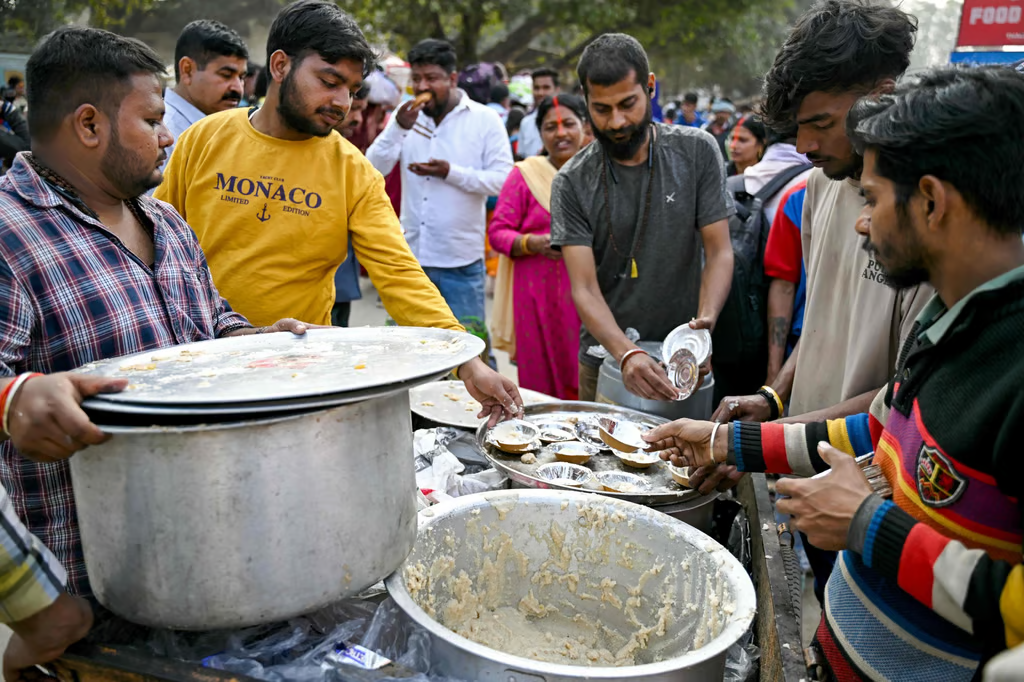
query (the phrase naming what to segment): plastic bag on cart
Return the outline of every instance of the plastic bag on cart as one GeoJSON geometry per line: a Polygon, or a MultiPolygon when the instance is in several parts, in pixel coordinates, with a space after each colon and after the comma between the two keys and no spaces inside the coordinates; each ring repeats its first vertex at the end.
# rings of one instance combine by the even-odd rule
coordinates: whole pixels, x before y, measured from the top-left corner
{"type": "Polygon", "coordinates": [[[458,497],[470,494],[485,492],[489,492],[506,488],[508,479],[504,474],[494,469],[490,469],[473,474],[461,476],[457,475],[449,478],[446,492],[453,497],[458,497]]]}
{"type": "Polygon", "coordinates": [[[416,472],[416,484],[420,489],[445,490],[448,479],[451,475],[461,473],[466,467],[444,446],[450,439],[445,431],[454,431],[450,429],[427,429],[415,431],[414,436],[414,461],[416,472]]]}
{"type": "Polygon", "coordinates": [[[446,444],[447,449],[465,465],[465,474],[472,474],[492,469],[492,466],[477,444],[475,433],[462,432],[455,438],[446,444]]]}
{"type": "Polygon", "coordinates": [[[341,643],[361,637],[369,625],[375,612],[375,605],[370,602],[350,600],[334,604],[307,615],[289,620],[286,627],[260,637],[248,633],[262,628],[255,628],[232,635],[224,652],[201,659],[204,666],[216,669],[239,673],[270,682],[313,682],[325,679],[320,662],[341,643]]]}
{"type": "Polygon", "coordinates": [[[748,630],[736,643],[730,646],[727,652],[725,671],[723,677],[723,682],[746,682],[756,680],[758,673],[758,661],[760,657],[760,649],[752,643],[753,637],[752,632],[748,630]]]}
{"type": "Polygon", "coordinates": [[[414,435],[414,451],[417,485],[421,490],[425,489],[442,492],[452,497],[481,492],[488,492],[505,488],[508,484],[505,476],[491,468],[484,469],[478,464],[466,464],[449,449],[449,445],[464,453],[466,449],[463,441],[464,433],[448,428],[417,430],[414,435]]]}
{"type": "MultiPolygon", "coordinates": [[[[587,355],[603,360],[611,354],[601,345],[589,346],[586,352],[587,355]]],[[[625,334],[628,340],[634,343],[640,342],[640,333],[635,329],[631,327],[625,330],[625,334]]]]}
{"type": "Polygon", "coordinates": [[[414,678],[415,682],[464,682],[455,678],[429,674],[431,651],[431,642],[427,633],[410,622],[392,599],[388,598],[381,603],[362,640],[362,646],[386,657],[402,667],[422,673],[422,677],[414,678]]]}

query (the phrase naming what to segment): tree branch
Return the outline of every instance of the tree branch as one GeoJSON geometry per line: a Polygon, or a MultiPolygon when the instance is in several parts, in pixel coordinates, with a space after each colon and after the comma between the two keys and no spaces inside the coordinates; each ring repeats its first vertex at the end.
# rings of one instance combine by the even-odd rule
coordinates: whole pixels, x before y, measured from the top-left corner
{"type": "Polygon", "coordinates": [[[480,58],[485,62],[499,62],[506,63],[515,61],[518,57],[528,50],[531,42],[548,28],[548,19],[539,13],[528,17],[501,41],[483,52],[480,58]]]}

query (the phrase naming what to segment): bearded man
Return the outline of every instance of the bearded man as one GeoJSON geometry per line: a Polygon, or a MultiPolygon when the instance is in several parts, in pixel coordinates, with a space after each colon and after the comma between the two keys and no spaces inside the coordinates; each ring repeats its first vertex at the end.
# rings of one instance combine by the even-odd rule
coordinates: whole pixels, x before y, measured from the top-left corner
{"type": "MultiPolygon", "coordinates": [[[[267,46],[268,91],[263,107],[215,113],[194,124],[181,136],[155,197],[173,205],[195,230],[219,289],[234,309],[259,326],[278,318],[278,310],[294,311],[292,316],[319,324],[329,324],[335,299],[334,275],[348,254],[349,242],[379,293],[387,312],[401,325],[464,330],[410,250],[384,188],[384,180],[365,157],[334,129],[348,116],[354,97],[375,67],[375,53],[354,21],[331,1],[300,0],[282,9],[271,26],[267,46]]],[[[522,403],[514,384],[476,359],[459,368],[457,374],[493,421],[517,412],[522,403]]]]}
{"type": "Polygon", "coordinates": [[[594,400],[601,359],[587,351],[599,344],[619,362],[626,387],[635,395],[654,400],[674,400],[678,394],[662,366],[628,339],[624,330],[634,327],[645,341],[662,341],[675,328],[690,321],[692,327],[712,330],[731,287],[733,260],[727,218],[735,211],[726,191],[723,159],[714,138],[700,129],[652,123],[651,97],[656,82],[643,47],[634,38],[623,34],[605,34],[593,42],[582,54],[577,71],[585,92],[593,133],[598,143],[587,146],[561,169],[552,186],[552,246],[562,249],[572,285],[573,298],[583,323],[580,348],[580,400],[594,400]]]}

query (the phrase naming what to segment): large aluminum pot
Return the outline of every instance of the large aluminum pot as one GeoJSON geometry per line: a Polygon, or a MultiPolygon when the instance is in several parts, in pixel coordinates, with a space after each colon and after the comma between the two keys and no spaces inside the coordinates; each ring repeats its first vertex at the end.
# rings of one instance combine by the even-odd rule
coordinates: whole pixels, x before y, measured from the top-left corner
{"type": "MultiPolygon", "coordinates": [[[[416,545],[403,566],[385,581],[390,595],[405,614],[431,636],[431,671],[461,679],[527,682],[555,682],[602,679],[666,682],[722,679],[727,649],[748,630],[756,610],[754,587],[737,559],[710,537],[654,509],[601,496],[554,490],[502,491],[459,498],[422,511],[416,545]],[[526,608],[534,617],[550,605],[558,608],[557,618],[575,619],[627,634],[649,626],[647,642],[636,651],[634,665],[591,667],[533,660],[527,651],[504,652],[473,642],[442,625],[459,620],[455,598],[487,622],[494,607],[526,608]]],[[[527,645],[564,650],[560,638],[529,637],[527,645]]],[[[547,614],[536,621],[545,632],[562,632],[563,625],[546,623],[547,614]]],[[[567,639],[566,650],[576,646],[567,639]]]]}
{"type": "MultiPolygon", "coordinates": [[[[635,395],[626,388],[619,368],[613,357],[609,357],[600,365],[596,401],[625,407],[672,420],[683,418],[702,420],[709,420],[714,408],[714,374],[709,374],[700,388],[688,398],[682,401],[663,401],[646,399],[635,395]]],[[[637,345],[647,351],[656,360],[661,361],[661,343],[641,341],[637,345]]]]}
{"type": "Polygon", "coordinates": [[[416,537],[415,477],[407,390],[390,396],[289,417],[185,428],[110,428],[115,435],[104,445],[87,449],[70,460],[86,562],[94,594],[105,607],[128,620],[150,626],[183,629],[235,628],[285,619],[357,593],[391,573],[407,557],[416,537]]]}

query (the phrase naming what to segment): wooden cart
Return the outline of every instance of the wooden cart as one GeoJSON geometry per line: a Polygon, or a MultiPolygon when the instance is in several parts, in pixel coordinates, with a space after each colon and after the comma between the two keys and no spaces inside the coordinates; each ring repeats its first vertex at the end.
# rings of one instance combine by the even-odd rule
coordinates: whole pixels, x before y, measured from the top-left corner
{"type": "MultiPolygon", "coordinates": [[[[796,602],[788,585],[783,552],[765,477],[759,474],[744,477],[736,490],[738,499],[746,512],[749,521],[753,571],[758,611],[755,623],[755,642],[761,649],[760,682],[798,682],[809,679],[805,665],[801,639],[800,604],[796,602]]],[[[50,667],[51,673],[63,682],[258,682],[251,677],[223,672],[155,656],[133,648],[96,645],[77,645],[50,667]]]]}

